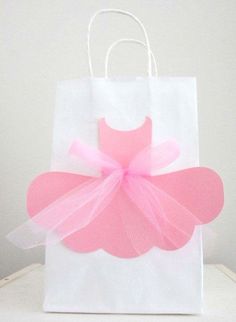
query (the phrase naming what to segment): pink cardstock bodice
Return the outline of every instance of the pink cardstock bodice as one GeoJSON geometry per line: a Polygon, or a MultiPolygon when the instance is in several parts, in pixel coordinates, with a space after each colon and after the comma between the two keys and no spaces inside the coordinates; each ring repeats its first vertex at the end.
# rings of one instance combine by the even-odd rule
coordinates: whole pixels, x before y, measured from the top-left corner
{"type": "Polygon", "coordinates": [[[152,130],[152,124],[150,118],[147,117],[141,126],[133,130],[123,131],[112,128],[107,124],[104,118],[99,121],[99,144],[100,150],[119,162],[124,168],[127,168],[130,162],[138,152],[142,150],[151,144],[152,130]]]}

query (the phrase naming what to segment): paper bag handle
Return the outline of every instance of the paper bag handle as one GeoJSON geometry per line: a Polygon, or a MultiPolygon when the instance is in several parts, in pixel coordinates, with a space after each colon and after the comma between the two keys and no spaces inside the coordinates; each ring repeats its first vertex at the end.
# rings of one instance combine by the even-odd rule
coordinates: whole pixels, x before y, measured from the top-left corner
{"type": "Polygon", "coordinates": [[[139,26],[143,32],[145,40],[145,44],[147,49],[148,67],[148,75],[151,76],[152,74],[151,57],[151,53],[150,42],[145,28],[143,24],[136,16],[129,12],[124,10],[111,8],[113,9],[102,9],[96,12],[95,13],[91,18],[88,26],[87,39],[87,45],[88,57],[89,69],[91,77],[94,77],[93,67],[92,63],[91,54],[91,49],[90,45],[91,39],[90,41],[91,35],[91,28],[94,21],[97,16],[101,14],[110,13],[117,13],[119,14],[128,16],[134,20],[139,26]]]}
{"type": "MultiPolygon", "coordinates": [[[[147,47],[145,43],[139,40],[130,38],[122,38],[112,43],[108,49],[106,53],[105,60],[105,78],[108,78],[108,70],[110,55],[113,49],[118,45],[122,43],[135,43],[140,45],[147,49],[147,47]]],[[[154,73],[152,72],[151,74],[156,77],[158,76],[157,67],[157,63],[154,54],[152,50],[150,50],[152,61],[152,68],[154,69],[154,73]]]]}

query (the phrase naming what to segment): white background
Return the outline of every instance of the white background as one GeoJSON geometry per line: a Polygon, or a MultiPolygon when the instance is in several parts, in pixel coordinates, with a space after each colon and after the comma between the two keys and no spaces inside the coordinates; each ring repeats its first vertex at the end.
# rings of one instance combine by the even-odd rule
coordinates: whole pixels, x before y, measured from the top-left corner
{"type": "MultiPolygon", "coordinates": [[[[79,78],[88,76],[88,68],[86,52],[86,32],[89,18],[97,9],[113,7],[128,10],[137,15],[144,23],[149,34],[152,48],[157,59],[159,74],[163,76],[196,76],[198,87],[199,123],[200,139],[200,165],[209,166],[217,170],[223,178],[225,186],[225,206],[221,216],[208,226],[212,229],[212,238],[205,243],[205,257],[207,262],[224,264],[236,271],[236,236],[235,232],[236,222],[235,204],[236,196],[236,153],[235,149],[236,127],[235,85],[236,77],[236,2],[232,0],[85,0],[19,0],[1,1],[0,11],[0,114],[0,167],[1,171],[0,190],[0,275],[4,276],[32,262],[43,261],[43,249],[35,249],[28,251],[19,250],[5,240],[4,235],[26,219],[25,196],[28,184],[39,173],[49,170],[51,152],[53,117],[56,84],[58,80],[79,78]]],[[[123,37],[142,38],[142,34],[136,24],[125,17],[112,14],[99,17],[93,30],[92,41],[93,58],[97,76],[103,76],[105,51],[113,40],[123,37]]],[[[136,45],[124,44],[112,53],[110,73],[115,74],[144,75],[146,68],[146,56],[144,50],[136,45]]]]}

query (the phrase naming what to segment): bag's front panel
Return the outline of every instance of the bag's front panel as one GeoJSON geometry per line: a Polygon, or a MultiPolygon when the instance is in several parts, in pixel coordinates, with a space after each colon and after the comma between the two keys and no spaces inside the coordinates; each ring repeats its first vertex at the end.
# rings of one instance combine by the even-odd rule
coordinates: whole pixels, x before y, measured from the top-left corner
{"type": "MultiPolygon", "coordinates": [[[[169,252],[154,248],[140,257],[125,259],[115,257],[101,250],[84,254],[72,251],[61,243],[53,246],[47,246],[46,267],[46,282],[44,310],[49,311],[81,312],[138,313],[198,313],[201,308],[202,282],[202,259],[201,232],[198,227],[189,243],[179,250],[169,252]]],[[[152,120],[153,127],[152,139],[154,143],[161,142],[169,138],[175,138],[181,145],[181,156],[177,162],[168,167],[167,172],[198,165],[198,143],[196,97],[195,80],[190,78],[152,78],[148,80],[140,78],[135,80],[116,80],[110,81],[102,79],[61,82],[58,88],[55,118],[52,167],[53,170],[76,171],[83,173],[92,173],[85,165],[68,157],[68,149],[73,140],[78,137],[87,143],[99,147],[98,126],[98,118],[105,117],[109,126],[121,130],[127,130],[140,127],[148,115],[152,120]]]]}

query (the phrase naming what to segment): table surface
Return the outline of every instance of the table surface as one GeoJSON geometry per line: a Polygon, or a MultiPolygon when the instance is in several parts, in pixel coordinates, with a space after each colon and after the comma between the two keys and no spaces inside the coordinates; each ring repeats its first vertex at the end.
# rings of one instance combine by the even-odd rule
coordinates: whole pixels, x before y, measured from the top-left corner
{"type": "Polygon", "coordinates": [[[74,321],[85,322],[152,322],[157,321],[170,322],[186,321],[185,322],[195,321],[216,322],[236,322],[236,274],[221,264],[217,265],[205,265],[204,270],[204,313],[201,315],[136,315],[102,314],[77,314],[55,313],[45,313],[42,311],[43,293],[43,266],[40,264],[33,264],[1,280],[0,281],[0,321],[3,322],[61,322],[72,322],[74,321]]]}

